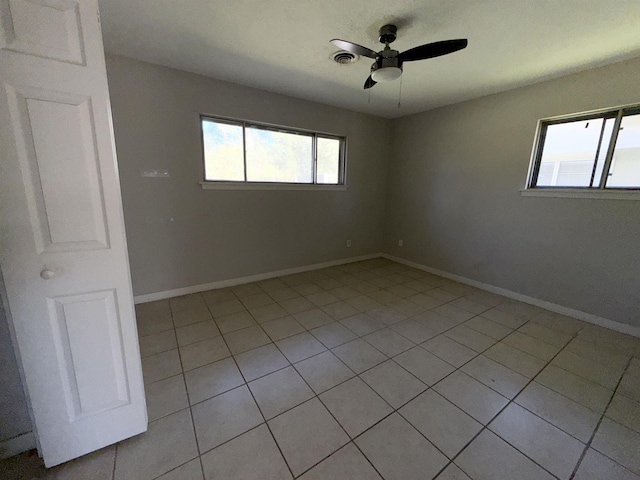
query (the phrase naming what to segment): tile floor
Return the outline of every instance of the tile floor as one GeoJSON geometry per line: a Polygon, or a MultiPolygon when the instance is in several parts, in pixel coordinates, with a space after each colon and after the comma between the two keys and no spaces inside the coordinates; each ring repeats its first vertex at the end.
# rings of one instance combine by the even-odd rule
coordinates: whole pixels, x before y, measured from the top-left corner
{"type": "Polygon", "coordinates": [[[381,259],[377,259],[137,306],[137,311],[150,423],[148,432],[45,473],[35,454],[24,454],[0,464],[9,478],[41,478],[109,480],[316,479],[530,479],[623,480],[640,479],[640,340],[381,259]]]}

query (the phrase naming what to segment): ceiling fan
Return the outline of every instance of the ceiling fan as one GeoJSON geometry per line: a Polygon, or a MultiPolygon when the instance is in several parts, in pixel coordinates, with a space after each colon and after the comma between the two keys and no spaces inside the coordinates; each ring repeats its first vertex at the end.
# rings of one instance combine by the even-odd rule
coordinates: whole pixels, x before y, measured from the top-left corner
{"type": "Polygon", "coordinates": [[[393,81],[402,75],[404,62],[428,59],[452,53],[465,48],[468,43],[468,39],[456,39],[436,42],[418,46],[401,53],[390,48],[389,44],[396,40],[397,29],[395,25],[388,24],[381,27],[379,31],[379,41],[386,46],[382,51],[376,52],[366,47],[340,39],[334,39],[329,42],[337,47],[354,54],[371,58],[375,60],[371,67],[371,73],[365,82],[364,89],[369,89],[379,82],[393,81]]]}

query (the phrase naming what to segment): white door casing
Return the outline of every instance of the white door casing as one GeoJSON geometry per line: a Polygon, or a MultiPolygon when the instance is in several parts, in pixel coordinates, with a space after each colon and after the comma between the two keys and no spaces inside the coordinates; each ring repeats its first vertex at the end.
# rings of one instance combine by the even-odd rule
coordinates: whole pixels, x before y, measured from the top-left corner
{"type": "Polygon", "coordinates": [[[97,0],[0,0],[0,190],[0,261],[20,357],[23,367],[41,453],[50,467],[147,430],[147,417],[127,252],[104,57],[97,0]]]}

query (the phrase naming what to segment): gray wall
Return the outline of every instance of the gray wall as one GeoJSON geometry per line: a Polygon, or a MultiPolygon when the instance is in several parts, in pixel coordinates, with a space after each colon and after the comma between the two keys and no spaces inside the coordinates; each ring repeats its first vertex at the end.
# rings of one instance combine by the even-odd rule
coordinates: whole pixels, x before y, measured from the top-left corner
{"type": "MultiPolygon", "coordinates": [[[[0,275],[0,403],[0,445],[5,441],[23,434],[31,432],[32,426],[25,395],[12,342],[7,318],[8,314],[4,303],[6,299],[2,275],[0,275]]],[[[5,455],[0,447],[0,459],[5,455]]]]}
{"type": "Polygon", "coordinates": [[[640,201],[521,197],[519,190],[524,187],[538,118],[639,102],[638,77],[640,58],[396,120],[393,124],[394,153],[391,168],[385,240],[385,252],[445,271],[620,322],[640,327],[640,201]],[[404,239],[404,247],[397,247],[398,238],[404,239]]]}
{"type": "Polygon", "coordinates": [[[134,292],[137,295],[379,252],[383,244],[383,223],[391,121],[262,91],[117,56],[106,56],[134,292]],[[199,116],[203,113],[231,117],[344,135],[348,138],[348,191],[240,191],[202,190],[198,183],[203,177],[199,116]],[[141,178],[140,169],[168,169],[171,178],[141,178]],[[352,239],[352,248],[346,248],[346,239],[352,239]]]}

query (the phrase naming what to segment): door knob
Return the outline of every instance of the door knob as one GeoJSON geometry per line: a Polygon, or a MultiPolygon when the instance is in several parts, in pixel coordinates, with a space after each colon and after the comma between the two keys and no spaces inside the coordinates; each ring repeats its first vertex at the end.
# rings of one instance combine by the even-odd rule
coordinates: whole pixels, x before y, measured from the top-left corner
{"type": "Polygon", "coordinates": [[[45,280],[48,280],[54,277],[55,275],[54,271],[50,269],[46,268],[44,268],[40,273],[40,277],[45,280]]]}

